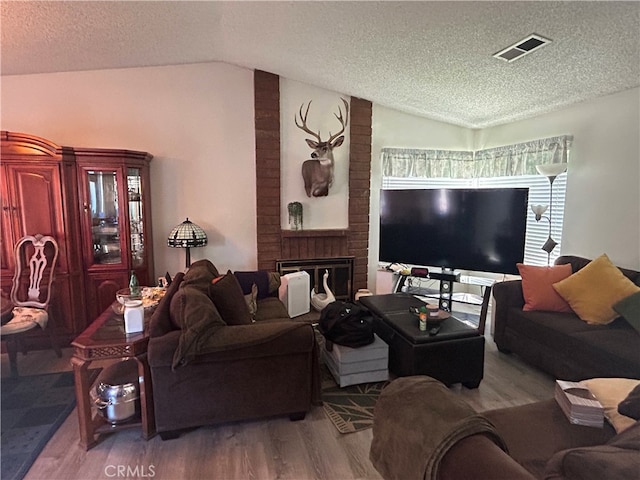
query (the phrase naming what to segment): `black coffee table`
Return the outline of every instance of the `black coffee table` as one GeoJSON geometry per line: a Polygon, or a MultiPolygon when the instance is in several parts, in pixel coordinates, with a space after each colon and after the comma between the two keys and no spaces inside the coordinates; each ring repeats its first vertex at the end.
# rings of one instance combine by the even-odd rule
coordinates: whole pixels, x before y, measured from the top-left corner
{"type": "Polygon", "coordinates": [[[374,317],[374,329],[377,335],[389,345],[389,369],[395,376],[428,375],[446,384],[462,383],[466,388],[477,388],[483,377],[484,355],[484,337],[478,329],[465,324],[452,316],[443,321],[437,334],[419,330],[419,320],[409,309],[426,305],[422,300],[406,293],[360,297],[360,303],[370,310],[374,317]]]}

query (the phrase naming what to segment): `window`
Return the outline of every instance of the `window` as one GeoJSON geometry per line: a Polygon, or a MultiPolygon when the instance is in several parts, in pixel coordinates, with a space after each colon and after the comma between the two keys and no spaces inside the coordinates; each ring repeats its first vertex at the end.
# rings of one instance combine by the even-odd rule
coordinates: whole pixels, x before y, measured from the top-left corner
{"type": "Polygon", "coordinates": [[[476,152],[449,152],[425,150],[393,149],[383,149],[383,189],[464,188],[494,188],[529,187],[529,205],[527,211],[527,226],[525,244],[524,263],[534,265],[551,265],[560,254],[563,227],[567,173],[557,176],[553,184],[552,208],[548,208],[538,223],[531,209],[532,205],[550,205],[550,183],[548,178],[535,172],[535,164],[558,163],[567,160],[572,136],[551,138],[476,152]],[[557,244],[549,256],[542,248],[550,234],[557,244]]]}

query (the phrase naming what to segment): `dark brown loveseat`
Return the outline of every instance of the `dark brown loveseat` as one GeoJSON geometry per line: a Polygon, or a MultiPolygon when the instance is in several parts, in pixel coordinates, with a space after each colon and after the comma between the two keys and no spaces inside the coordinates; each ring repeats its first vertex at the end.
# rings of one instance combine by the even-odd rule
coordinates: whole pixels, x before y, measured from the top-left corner
{"type": "Polygon", "coordinates": [[[275,297],[271,296],[258,300],[254,323],[235,325],[226,324],[219,314],[225,311],[222,301],[217,308],[208,294],[212,279],[220,276],[212,263],[207,260],[194,263],[185,275],[177,274],[150,320],[150,339],[148,350],[154,400],[156,429],[164,439],[176,437],[181,430],[198,426],[287,414],[293,420],[302,419],[312,406],[320,402],[318,358],[314,332],[311,325],[291,320],[283,304],[275,297]]]}
{"type": "MultiPolygon", "coordinates": [[[[527,362],[559,379],[576,381],[596,377],[615,377],[640,378],[640,334],[622,316],[607,325],[591,325],[581,320],[576,314],[544,311],[523,311],[524,301],[521,279],[494,284],[493,291],[495,302],[495,324],[494,339],[499,350],[505,353],[515,353],[527,362]]],[[[570,264],[574,273],[588,264],[591,260],[575,256],[560,256],[555,264],[570,264]]],[[[620,268],[623,274],[640,287],[640,272],[620,268]]]]}
{"type": "Polygon", "coordinates": [[[397,378],[384,389],[376,404],[374,413],[373,436],[370,453],[372,463],[385,479],[420,480],[533,480],[537,479],[558,480],[640,480],[640,422],[636,421],[627,429],[617,434],[608,423],[602,429],[571,424],[553,399],[525,405],[477,413],[457,395],[433,378],[421,376],[397,378]]]}

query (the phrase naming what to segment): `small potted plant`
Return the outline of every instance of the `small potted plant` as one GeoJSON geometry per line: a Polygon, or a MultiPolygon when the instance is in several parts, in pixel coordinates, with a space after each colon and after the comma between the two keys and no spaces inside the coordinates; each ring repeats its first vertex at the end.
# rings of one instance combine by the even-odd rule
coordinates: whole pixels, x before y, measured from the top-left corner
{"type": "Polygon", "coordinates": [[[303,205],[299,202],[290,202],[288,205],[288,222],[292,230],[301,230],[303,227],[303,205]]]}

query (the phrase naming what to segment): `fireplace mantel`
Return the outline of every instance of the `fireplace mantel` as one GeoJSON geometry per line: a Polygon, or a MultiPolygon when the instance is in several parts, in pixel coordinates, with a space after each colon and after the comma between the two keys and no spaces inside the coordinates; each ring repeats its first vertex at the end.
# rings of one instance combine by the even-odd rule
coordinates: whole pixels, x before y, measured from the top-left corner
{"type": "Polygon", "coordinates": [[[329,237],[347,237],[349,233],[349,229],[314,229],[310,230],[282,230],[281,233],[282,237],[287,238],[304,238],[311,237],[316,238],[320,237],[324,238],[329,237]]]}

